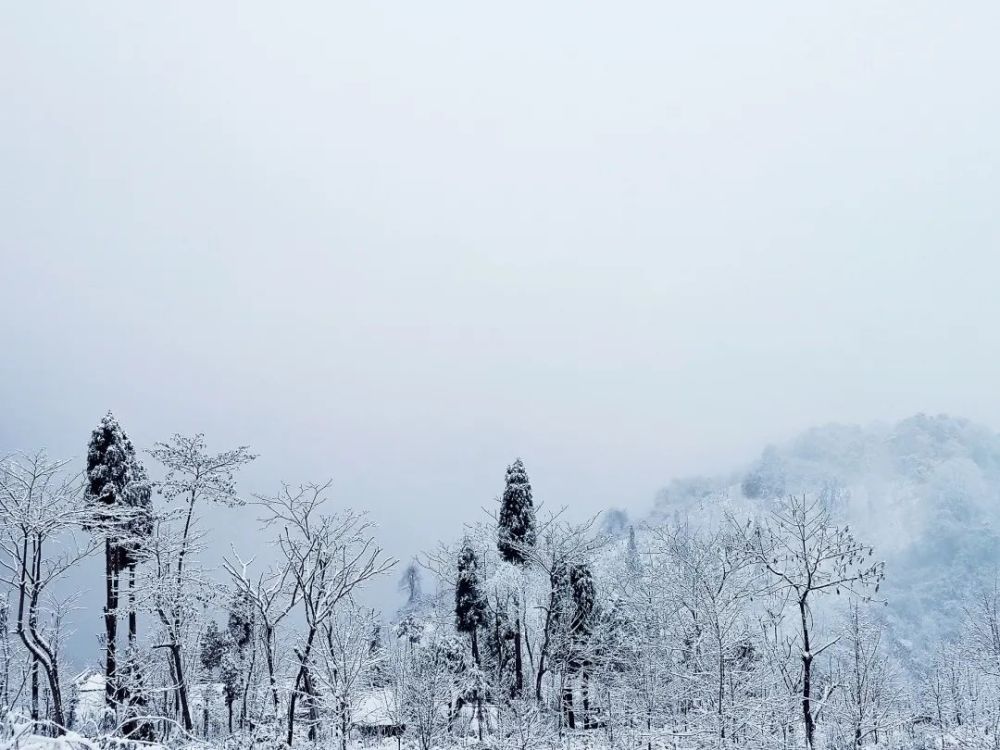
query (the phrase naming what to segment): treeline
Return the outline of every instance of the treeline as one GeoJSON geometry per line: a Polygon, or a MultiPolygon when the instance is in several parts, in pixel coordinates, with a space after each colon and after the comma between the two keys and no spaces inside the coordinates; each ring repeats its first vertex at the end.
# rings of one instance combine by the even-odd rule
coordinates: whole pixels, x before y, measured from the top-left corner
{"type": "Polygon", "coordinates": [[[105,744],[216,744],[228,747],[349,746],[387,742],[429,750],[474,742],[497,748],[733,748],[1000,747],[1000,595],[995,587],[983,589],[960,613],[963,637],[926,654],[912,654],[891,638],[879,592],[885,573],[874,552],[816,498],[765,498],[750,508],[729,508],[713,523],[690,517],[656,525],[631,525],[621,512],[580,522],[536,506],[527,470],[519,459],[508,467],[495,512],[469,521],[465,535],[414,560],[400,578],[408,600],[389,618],[359,603],[363,586],[393,569],[364,513],[332,508],[329,484],[286,485],[275,495],[246,496],[237,490],[237,474],[254,456],[246,446],[213,454],[201,436],[175,436],[149,450],[158,478],[154,481],[121,426],[109,413],[92,433],[83,474],[43,453],[11,456],[0,461],[0,572],[8,590],[0,608],[0,708],[7,717],[2,731],[58,735],[72,729],[105,744]],[[63,643],[77,613],[75,597],[60,595],[59,580],[83,559],[104,553],[102,669],[81,681],[66,673],[63,643]],[[201,512],[209,505],[250,506],[261,520],[260,537],[227,555],[221,571],[204,568],[201,512]],[[262,544],[271,547],[269,566],[255,561],[262,544]]]}

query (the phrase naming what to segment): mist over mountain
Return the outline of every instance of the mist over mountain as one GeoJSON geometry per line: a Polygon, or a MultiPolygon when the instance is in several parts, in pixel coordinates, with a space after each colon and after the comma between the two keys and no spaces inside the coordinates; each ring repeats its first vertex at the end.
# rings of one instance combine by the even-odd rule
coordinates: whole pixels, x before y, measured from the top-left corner
{"type": "Polygon", "coordinates": [[[964,598],[978,586],[992,585],[1000,554],[1000,434],[967,419],[945,415],[918,414],[893,424],[877,423],[868,425],[830,424],[810,429],[784,444],[767,446],[749,467],[724,476],[677,478],[660,492],[651,516],[657,521],[682,516],[707,524],[729,509],[742,514],[764,511],[776,498],[802,493],[821,497],[840,521],[847,524],[886,561],[887,578],[881,592],[887,602],[886,617],[900,646],[915,659],[929,643],[955,635],[964,598]]]}

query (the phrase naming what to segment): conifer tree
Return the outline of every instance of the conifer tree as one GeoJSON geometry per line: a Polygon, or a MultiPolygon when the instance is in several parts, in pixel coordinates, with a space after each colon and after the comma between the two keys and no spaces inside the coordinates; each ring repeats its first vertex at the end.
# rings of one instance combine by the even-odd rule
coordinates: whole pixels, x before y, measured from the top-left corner
{"type": "MultiPolygon", "coordinates": [[[[530,482],[522,460],[518,458],[507,469],[504,490],[498,522],[498,533],[497,546],[502,558],[509,563],[523,567],[528,564],[528,553],[535,545],[537,540],[536,521],[530,482]]],[[[519,697],[523,691],[523,669],[520,601],[514,601],[517,612],[514,623],[514,652],[515,682],[512,689],[512,697],[519,697]]]]}
{"type": "Polygon", "coordinates": [[[522,566],[527,563],[527,550],[535,546],[536,540],[536,522],[530,482],[521,458],[517,458],[513,464],[507,468],[505,485],[498,522],[498,549],[505,561],[522,566]]]}
{"type": "MultiPolygon", "coordinates": [[[[471,641],[471,649],[478,682],[481,663],[478,641],[479,629],[486,624],[486,599],[480,587],[478,568],[478,559],[467,536],[459,553],[457,567],[457,577],[455,589],[455,613],[456,631],[469,634],[471,641]]],[[[481,741],[483,719],[481,691],[477,685],[472,694],[476,703],[478,732],[481,741]]]]}
{"type": "Polygon", "coordinates": [[[575,608],[574,619],[572,628],[576,661],[580,676],[584,725],[586,729],[592,728],[593,718],[590,705],[589,694],[590,673],[593,663],[590,647],[597,615],[597,594],[593,574],[589,565],[575,565],[571,572],[571,583],[575,608]]]}
{"type": "Polygon", "coordinates": [[[233,704],[242,696],[242,705],[240,713],[240,727],[246,722],[248,691],[254,666],[254,660],[252,656],[248,659],[246,652],[254,638],[256,630],[255,613],[253,605],[245,590],[237,590],[230,601],[227,625],[228,639],[232,646],[223,660],[221,676],[224,683],[230,734],[233,726],[233,704]]]}
{"type": "Polygon", "coordinates": [[[138,460],[132,443],[110,411],[92,433],[88,449],[86,476],[86,497],[93,511],[88,528],[103,535],[105,543],[106,583],[106,601],[104,612],[106,635],[106,699],[109,705],[117,704],[122,697],[117,680],[117,627],[120,591],[120,574],[127,567],[130,571],[129,641],[134,644],[136,627],[133,593],[134,569],[141,551],[141,540],[151,532],[150,487],[144,468],[138,460]]]}
{"type": "Polygon", "coordinates": [[[474,662],[480,665],[480,658],[478,644],[478,630],[486,623],[486,602],[480,586],[478,570],[478,559],[467,536],[458,555],[457,578],[455,589],[455,606],[456,630],[470,635],[474,662]]]}
{"type": "Polygon", "coordinates": [[[593,632],[593,628],[596,604],[596,588],[592,572],[588,565],[578,564],[571,567],[569,576],[574,608],[574,615],[571,630],[576,640],[580,642],[593,632]]]}
{"type": "Polygon", "coordinates": [[[405,608],[410,609],[416,609],[420,604],[422,597],[422,578],[420,568],[415,557],[411,562],[404,570],[398,582],[398,589],[406,594],[407,598],[405,608]]]}
{"type": "Polygon", "coordinates": [[[210,686],[216,669],[220,668],[223,663],[223,659],[231,645],[228,631],[222,631],[214,620],[210,620],[201,640],[200,661],[207,674],[202,696],[203,708],[203,736],[207,738],[209,730],[209,697],[211,693],[210,686]]]}
{"type": "Polygon", "coordinates": [[[563,718],[570,729],[577,727],[573,706],[573,680],[580,678],[584,707],[585,727],[589,726],[590,709],[588,692],[589,668],[592,662],[591,653],[593,636],[598,617],[596,604],[597,594],[592,571],[588,565],[579,563],[559,563],[550,574],[551,596],[551,612],[554,649],[564,672],[562,703],[563,718]]]}

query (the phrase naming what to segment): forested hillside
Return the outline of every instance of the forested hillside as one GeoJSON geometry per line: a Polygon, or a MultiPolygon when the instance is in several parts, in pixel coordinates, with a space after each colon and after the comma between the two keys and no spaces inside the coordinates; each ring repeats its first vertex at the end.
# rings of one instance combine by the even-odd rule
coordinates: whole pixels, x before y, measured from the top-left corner
{"type": "Polygon", "coordinates": [[[378,532],[363,510],[338,505],[333,482],[286,484],[269,493],[253,493],[240,486],[240,470],[257,458],[247,446],[215,452],[203,436],[173,436],[141,452],[109,412],[92,431],[82,472],[41,452],[13,454],[0,461],[0,743],[5,747],[341,747],[549,749],[578,747],[695,750],[997,748],[1000,719],[1000,592],[995,585],[1000,444],[993,432],[958,418],[916,416],[891,426],[816,428],[781,446],[767,448],[749,468],[726,477],[677,480],[663,491],[649,520],[634,523],[620,510],[585,519],[568,508],[546,507],[535,494],[526,462],[518,458],[498,474],[495,504],[465,518],[465,534],[429,545],[419,557],[402,566],[378,543],[378,532]],[[232,546],[219,570],[206,566],[204,509],[211,505],[260,518],[257,534],[232,546]],[[100,630],[58,586],[87,557],[103,560],[104,606],[100,630]],[[63,646],[68,631],[90,627],[105,651],[101,663],[79,674],[63,646]],[[373,580],[398,575],[404,606],[380,611],[364,604],[363,592],[373,580]]]}
{"type": "Polygon", "coordinates": [[[783,445],[766,447],[748,470],[721,477],[700,477],[675,480],[660,493],[652,516],[660,520],[680,517],[717,518],[726,506],[758,513],[773,506],[774,500],[795,493],[821,498],[837,520],[858,530],[886,561],[886,615],[903,653],[920,660],[920,652],[941,638],[954,637],[960,627],[962,602],[982,586],[992,587],[1000,555],[1000,437],[994,431],[963,418],[919,414],[894,424],[852,425],[833,424],[810,429],[783,445]]]}

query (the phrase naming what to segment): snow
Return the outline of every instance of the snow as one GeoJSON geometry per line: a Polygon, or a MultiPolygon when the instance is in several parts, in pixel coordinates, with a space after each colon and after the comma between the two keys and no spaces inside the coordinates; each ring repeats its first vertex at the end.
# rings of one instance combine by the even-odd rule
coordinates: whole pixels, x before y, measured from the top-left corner
{"type": "Polygon", "coordinates": [[[105,678],[102,672],[94,670],[88,670],[74,677],[74,683],[76,691],[76,703],[74,711],[74,724],[78,727],[90,727],[95,729],[99,726],[105,710],[105,678]]]}
{"type": "Polygon", "coordinates": [[[393,715],[395,711],[395,701],[392,690],[387,689],[374,689],[364,692],[356,699],[352,701],[352,719],[354,724],[372,726],[388,726],[397,724],[398,720],[393,715]]]}
{"type": "Polygon", "coordinates": [[[0,750],[99,750],[97,744],[73,731],[57,738],[52,738],[29,734],[25,731],[17,734],[12,738],[0,744],[0,750]]]}

